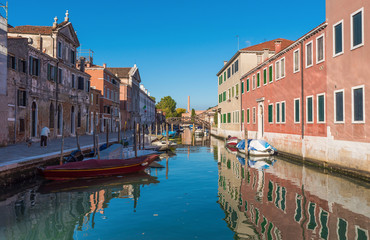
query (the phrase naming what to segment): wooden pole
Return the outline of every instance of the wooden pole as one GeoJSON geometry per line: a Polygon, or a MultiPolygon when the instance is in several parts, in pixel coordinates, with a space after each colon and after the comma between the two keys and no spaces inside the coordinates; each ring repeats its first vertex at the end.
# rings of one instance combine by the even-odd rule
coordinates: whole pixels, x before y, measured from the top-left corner
{"type": "Polygon", "coordinates": [[[94,126],[90,126],[93,127],[93,143],[94,157],[96,156],[96,126],[94,121],[94,126]]]}
{"type": "Polygon", "coordinates": [[[244,131],[245,139],[245,154],[248,155],[248,131],[246,127],[244,131]]]}
{"type": "Polygon", "coordinates": [[[108,122],[107,120],[106,127],[106,145],[108,149],[109,143],[109,133],[108,122]]]}
{"type": "Polygon", "coordinates": [[[171,123],[171,131],[173,131],[173,123],[171,123]]]}
{"type": "Polygon", "coordinates": [[[139,151],[141,148],[141,133],[140,129],[141,131],[140,127],[140,123],[138,123],[137,131],[138,133],[138,143],[139,151]]]}
{"type": "Polygon", "coordinates": [[[155,134],[157,138],[158,135],[158,123],[156,123],[155,134]]]}
{"type": "Polygon", "coordinates": [[[169,139],[168,129],[168,125],[166,122],[166,146],[168,147],[169,146],[169,142],[168,137],[169,139]]]}
{"type": "Polygon", "coordinates": [[[60,165],[64,164],[63,163],[63,158],[64,142],[64,124],[65,124],[63,120],[61,131],[62,137],[61,149],[60,160],[60,165]]]}
{"type": "Polygon", "coordinates": [[[100,154],[99,139],[99,135],[97,134],[96,136],[97,150],[98,159],[100,159],[100,154]]]}

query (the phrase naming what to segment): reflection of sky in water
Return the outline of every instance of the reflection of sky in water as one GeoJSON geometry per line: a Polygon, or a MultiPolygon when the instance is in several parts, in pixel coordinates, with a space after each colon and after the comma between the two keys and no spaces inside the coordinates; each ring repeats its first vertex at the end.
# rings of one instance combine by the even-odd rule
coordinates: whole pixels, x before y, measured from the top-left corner
{"type": "Polygon", "coordinates": [[[248,159],[245,163],[234,154],[226,151],[222,142],[212,139],[212,148],[198,146],[178,148],[176,156],[164,155],[161,163],[166,169],[150,169],[150,176],[146,174],[79,181],[68,183],[53,182],[34,187],[10,197],[0,203],[0,210],[3,216],[0,220],[0,239],[163,239],[248,239],[327,239],[345,236],[349,239],[356,239],[356,236],[368,236],[369,216],[369,188],[345,179],[329,175],[281,160],[279,157],[263,161],[248,159]]]}

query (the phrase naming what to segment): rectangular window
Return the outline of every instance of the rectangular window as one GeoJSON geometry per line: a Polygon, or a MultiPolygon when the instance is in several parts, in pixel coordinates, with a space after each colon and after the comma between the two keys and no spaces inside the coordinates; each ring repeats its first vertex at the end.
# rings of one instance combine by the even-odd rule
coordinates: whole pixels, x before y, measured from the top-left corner
{"type": "Polygon", "coordinates": [[[325,94],[320,94],[318,95],[317,96],[317,122],[320,123],[324,123],[325,121],[325,94]]]}
{"type": "Polygon", "coordinates": [[[263,71],[263,82],[265,86],[267,83],[267,70],[266,67],[263,71]]]}
{"type": "Polygon", "coordinates": [[[283,58],[280,60],[281,70],[281,78],[285,77],[285,58],[283,58]]]}
{"type": "Polygon", "coordinates": [[[270,83],[273,82],[273,65],[270,65],[269,68],[269,81],[270,83]]]}
{"type": "Polygon", "coordinates": [[[299,99],[294,99],[294,121],[295,123],[299,123],[300,121],[300,99],[298,98],[299,99]]]}
{"type": "Polygon", "coordinates": [[[269,104],[268,107],[268,121],[269,123],[273,123],[273,104],[269,104]]]}
{"type": "Polygon", "coordinates": [[[285,108],[286,110],[285,103],[286,102],[281,102],[281,123],[285,123],[286,122],[285,117],[286,113],[285,110],[286,112],[285,108]]]}
{"type": "Polygon", "coordinates": [[[256,83],[255,75],[253,75],[252,80],[252,88],[254,91],[255,87],[255,81],[256,83]]]}
{"type": "Polygon", "coordinates": [[[219,101],[217,102],[221,103],[222,101],[222,94],[219,94],[219,101]]]}
{"type": "Polygon", "coordinates": [[[61,68],[59,68],[58,71],[58,81],[61,85],[63,82],[63,72],[61,68]]]}
{"type": "Polygon", "coordinates": [[[362,8],[351,15],[351,50],[355,49],[358,47],[362,46],[364,42],[363,14],[363,8],[362,8]]]}
{"type": "Polygon", "coordinates": [[[242,123],[244,123],[244,110],[243,108],[241,115],[242,113],[241,118],[242,123]]]}
{"type": "Polygon", "coordinates": [[[276,103],[276,123],[280,123],[280,103],[276,103]]]}
{"type": "Polygon", "coordinates": [[[39,59],[35,58],[31,56],[29,58],[29,74],[35,76],[39,76],[40,68],[40,63],[39,59]]]}
{"type": "Polygon", "coordinates": [[[14,56],[8,55],[8,63],[9,65],[7,66],[14,70],[18,69],[17,68],[17,66],[16,57],[14,56]]]}
{"type": "Polygon", "coordinates": [[[294,51],[293,54],[293,71],[294,73],[299,72],[299,65],[300,61],[299,56],[299,49],[298,49],[294,51]]]}
{"type": "Polygon", "coordinates": [[[250,90],[250,80],[248,77],[246,84],[247,92],[251,91],[250,90]]]}
{"type": "Polygon", "coordinates": [[[235,63],[235,72],[238,72],[238,59],[235,63]]]}
{"type": "Polygon", "coordinates": [[[62,42],[58,42],[58,58],[62,58],[62,42]]]}
{"type": "Polygon", "coordinates": [[[72,88],[75,88],[76,84],[75,83],[75,76],[76,75],[72,74],[72,88]]]}
{"type": "Polygon", "coordinates": [[[223,101],[226,101],[226,91],[224,91],[223,94],[223,101]]]}
{"type": "Polygon", "coordinates": [[[224,73],[224,81],[225,83],[227,79],[226,76],[226,70],[224,73]]]}
{"type": "Polygon", "coordinates": [[[235,63],[233,63],[232,66],[232,76],[235,72],[235,63]]]}
{"type": "Polygon", "coordinates": [[[236,84],[235,91],[236,91],[235,95],[238,96],[239,94],[239,84],[236,84]]]}
{"type": "Polygon", "coordinates": [[[232,97],[236,96],[235,95],[234,92],[235,94],[234,86],[232,86],[232,97]]]}
{"type": "Polygon", "coordinates": [[[247,122],[249,125],[250,121],[250,109],[247,109],[247,117],[246,115],[247,119],[247,122]]]}
{"type": "Polygon", "coordinates": [[[276,65],[275,68],[275,80],[278,80],[280,77],[280,62],[278,61],[274,64],[276,65]]]}
{"type": "Polygon", "coordinates": [[[75,57],[75,51],[71,49],[70,52],[70,57],[71,55],[70,60],[70,62],[73,64],[75,64],[76,55],[75,57]]]}
{"type": "Polygon", "coordinates": [[[335,96],[334,103],[335,121],[335,123],[344,123],[344,90],[339,90],[334,92],[334,98],[335,96]]]}
{"type": "Polygon", "coordinates": [[[241,84],[241,93],[244,94],[244,80],[241,84]]]}
{"type": "Polygon", "coordinates": [[[313,98],[314,97],[311,96],[307,97],[307,102],[306,100],[307,108],[306,106],[307,114],[306,112],[307,123],[313,123],[313,98]]]}
{"type": "Polygon", "coordinates": [[[364,123],[365,121],[365,117],[364,112],[365,108],[364,103],[364,87],[362,86],[358,86],[360,87],[353,87],[352,90],[352,113],[353,111],[352,118],[352,122],[357,123],[364,123]]]}
{"type": "Polygon", "coordinates": [[[261,87],[260,86],[260,72],[258,72],[257,75],[257,88],[261,87]]]}
{"type": "Polygon", "coordinates": [[[230,78],[231,74],[231,71],[230,66],[227,70],[227,78],[230,78]]]}
{"type": "Polygon", "coordinates": [[[226,123],[226,114],[223,114],[223,123],[226,123]]]}
{"type": "Polygon", "coordinates": [[[313,50],[313,45],[312,41],[306,44],[306,68],[311,67],[313,64],[313,53],[312,48],[313,50]]]}
{"type": "Polygon", "coordinates": [[[254,106],[252,110],[252,116],[253,114],[252,119],[253,117],[252,121],[253,119],[253,124],[257,123],[256,122],[256,109],[254,106]]]}
{"type": "Polygon", "coordinates": [[[324,35],[319,36],[316,40],[316,63],[320,63],[324,61],[324,53],[325,49],[324,44],[324,35]]]}
{"type": "Polygon", "coordinates": [[[24,90],[18,90],[18,106],[26,106],[26,91],[24,90]]]}
{"type": "Polygon", "coordinates": [[[231,113],[227,113],[227,123],[231,123],[231,113]]]}
{"type": "Polygon", "coordinates": [[[333,26],[333,42],[334,40],[333,49],[334,47],[333,52],[334,53],[333,55],[334,57],[343,53],[343,20],[340,21],[340,22],[333,26]]]}
{"type": "Polygon", "coordinates": [[[228,91],[228,99],[232,98],[231,97],[231,88],[229,88],[228,91]]]}
{"type": "Polygon", "coordinates": [[[26,61],[22,59],[19,59],[18,62],[18,68],[19,72],[27,73],[26,72],[26,61]]]}
{"type": "Polygon", "coordinates": [[[84,90],[84,78],[82,77],[78,77],[78,89],[80,90],[84,90]]]}

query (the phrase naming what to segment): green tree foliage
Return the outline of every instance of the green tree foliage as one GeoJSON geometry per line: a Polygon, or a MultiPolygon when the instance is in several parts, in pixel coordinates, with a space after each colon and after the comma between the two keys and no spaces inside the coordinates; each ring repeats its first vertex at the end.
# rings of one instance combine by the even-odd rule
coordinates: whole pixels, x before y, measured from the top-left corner
{"type": "Polygon", "coordinates": [[[153,100],[155,101],[153,102],[156,102],[156,98],[152,96],[149,97],[153,100]]]}
{"type": "Polygon", "coordinates": [[[186,113],[186,109],[182,108],[177,108],[176,111],[178,117],[181,117],[182,115],[182,113],[186,113]]]}
{"type": "Polygon", "coordinates": [[[194,118],[196,115],[195,111],[193,108],[191,112],[191,117],[194,122],[194,118]]]}
{"type": "Polygon", "coordinates": [[[176,109],[176,105],[177,105],[174,99],[173,100],[171,96],[166,96],[161,99],[159,103],[156,104],[156,108],[158,109],[162,109],[164,113],[165,111],[166,117],[176,117],[177,115],[176,109]]]}

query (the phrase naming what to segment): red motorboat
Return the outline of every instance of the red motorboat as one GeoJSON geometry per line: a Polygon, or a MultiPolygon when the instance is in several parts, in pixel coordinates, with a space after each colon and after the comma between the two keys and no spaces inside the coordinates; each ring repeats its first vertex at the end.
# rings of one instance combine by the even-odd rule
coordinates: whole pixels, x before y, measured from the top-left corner
{"type": "Polygon", "coordinates": [[[77,162],[73,162],[62,165],[49,166],[40,170],[42,175],[47,179],[54,180],[78,179],[83,178],[92,178],[106,176],[118,175],[137,172],[141,171],[148,167],[153,161],[157,159],[159,155],[153,154],[155,155],[151,155],[141,156],[136,158],[126,159],[107,159],[101,160],[93,159],[77,162]]]}
{"type": "Polygon", "coordinates": [[[237,137],[233,137],[229,136],[226,140],[226,145],[228,146],[235,147],[239,141],[239,140],[237,137]]]}

